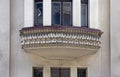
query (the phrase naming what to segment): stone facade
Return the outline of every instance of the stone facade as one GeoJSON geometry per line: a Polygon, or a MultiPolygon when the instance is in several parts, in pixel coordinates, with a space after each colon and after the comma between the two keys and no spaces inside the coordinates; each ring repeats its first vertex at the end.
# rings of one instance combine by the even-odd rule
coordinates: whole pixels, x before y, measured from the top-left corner
{"type": "MultiPolygon", "coordinates": [[[[21,40],[19,30],[22,30],[20,29],[24,28],[25,21],[24,20],[24,11],[25,13],[24,6],[24,1],[26,0],[1,0],[0,5],[0,10],[1,8],[0,15],[0,37],[1,35],[0,43],[1,41],[0,50],[0,77],[32,77],[33,75],[32,68],[35,67],[42,67],[44,68],[43,73],[44,71],[44,77],[50,77],[50,68],[53,67],[69,67],[71,70],[71,77],[77,77],[76,70],[78,67],[83,68],[88,68],[88,77],[120,77],[119,70],[120,72],[120,68],[119,66],[120,64],[119,59],[120,61],[119,55],[120,57],[119,46],[120,42],[119,41],[119,18],[120,20],[119,11],[120,13],[119,4],[119,0],[98,0],[98,20],[96,20],[97,24],[93,22],[90,24],[92,25],[91,27],[97,28],[104,32],[102,36],[101,35],[102,46],[97,53],[90,55],[83,56],[74,60],[70,61],[52,60],[47,60],[39,56],[40,55],[33,54],[29,52],[25,52],[24,49],[21,48],[21,40]]],[[[51,23],[52,22],[48,22],[44,24],[47,25],[51,23]]],[[[76,24],[78,27],[80,23],[77,22],[76,24]]],[[[96,15],[95,16],[91,14],[90,16],[91,16],[94,18],[96,15]]],[[[93,4],[95,0],[91,0],[91,1],[93,4]]],[[[77,14],[76,12],[73,13],[77,14]]],[[[43,21],[46,22],[46,20],[43,21]]],[[[94,20],[93,20],[91,21],[96,21],[94,20]]],[[[32,24],[32,23],[33,22],[29,23],[32,24]]],[[[50,20],[49,18],[48,21],[50,20]]]]}

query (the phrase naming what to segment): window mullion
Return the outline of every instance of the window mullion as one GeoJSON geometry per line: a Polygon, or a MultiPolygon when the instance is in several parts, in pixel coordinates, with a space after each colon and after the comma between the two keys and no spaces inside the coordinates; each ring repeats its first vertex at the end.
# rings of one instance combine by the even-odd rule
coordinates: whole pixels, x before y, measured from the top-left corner
{"type": "Polygon", "coordinates": [[[51,0],[43,0],[43,26],[51,26],[51,0]]]}
{"type": "Polygon", "coordinates": [[[81,0],[73,0],[73,26],[77,26],[81,27],[81,0]]]}

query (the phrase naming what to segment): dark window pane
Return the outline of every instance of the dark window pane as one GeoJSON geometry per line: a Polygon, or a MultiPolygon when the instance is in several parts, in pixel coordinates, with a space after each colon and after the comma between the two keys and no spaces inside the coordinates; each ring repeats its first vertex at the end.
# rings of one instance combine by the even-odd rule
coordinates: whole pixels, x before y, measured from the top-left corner
{"type": "Polygon", "coordinates": [[[77,72],[77,77],[86,77],[86,69],[78,69],[77,72]]]}
{"type": "Polygon", "coordinates": [[[43,4],[40,2],[36,2],[35,5],[35,25],[40,26],[38,25],[43,25],[43,4]]]}
{"type": "Polygon", "coordinates": [[[61,4],[56,2],[57,3],[52,3],[52,24],[55,25],[60,25],[61,20],[60,22],[61,18],[61,4]]]}
{"type": "Polygon", "coordinates": [[[59,2],[72,2],[72,0],[51,0],[56,2],[58,1],[59,2]]]}
{"type": "Polygon", "coordinates": [[[72,9],[71,2],[63,2],[63,25],[72,25],[72,9]]]}
{"type": "Polygon", "coordinates": [[[58,68],[52,68],[51,71],[51,77],[70,77],[70,69],[66,69],[58,68]]]}
{"type": "Polygon", "coordinates": [[[43,2],[43,0],[35,0],[35,2],[43,2]]]}
{"type": "Polygon", "coordinates": [[[37,77],[43,77],[43,70],[40,68],[34,68],[33,71],[34,71],[34,75],[32,76],[37,77]]]}
{"type": "Polygon", "coordinates": [[[86,27],[88,26],[88,5],[86,4],[81,4],[81,26],[86,27]]]}
{"type": "Polygon", "coordinates": [[[66,26],[71,25],[72,25],[72,0],[51,0],[53,1],[52,4],[52,24],[55,25],[68,25],[66,26]]]}
{"type": "Polygon", "coordinates": [[[81,0],[81,3],[88,4],[88,0],[81,0]]]}
{"type": "Polygon", "coordinates": [[[61,77],[71,77],[69,76],[70,74],[70,70],[68,69],[61,69],[61,77]]]}
{"type": "Polygon", "coordinates": [[[59,77],[59,69],[52,69],[51,72],[51,77],[59,77]]]}

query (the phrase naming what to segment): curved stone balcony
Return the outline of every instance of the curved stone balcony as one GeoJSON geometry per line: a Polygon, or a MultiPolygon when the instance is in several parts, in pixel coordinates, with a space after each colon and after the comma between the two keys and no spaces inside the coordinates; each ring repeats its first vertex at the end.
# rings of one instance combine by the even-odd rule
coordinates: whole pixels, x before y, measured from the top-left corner
{"type": "Polygon", "coordinates": [[[66,26],[43,26],[41,27],[36,27],[22,28],[24,29],[20,30],[21,42],[22,48],[27,51],[37,52],[36,51],[38,52],[36,53],[40,52],[40,54],[43,53],[42,56],[45,55],[48,57],[48,56],[52,56],[53,58],[53,55],[57,57],[60,56],[64,55],[64,57],[68,56],[64,54],[65,52],[69,54],[68,57],[75,56],[79,55],[78,56],[78,57],[84,55],[97,52],[100,47],[101,47],[101,43],[100,38],[103,32],[102,32],[99,30],[87,28],[80,27],[66,26]],[[46,53],[43,52],[45,51],[47,52],[47,56],[46,53]],[[76,52],[75,54],[74,56],[74,52],[76,52]],[[71,56],[70,54],[71,52],[71,56]],[[77,53],[78,52],[80,53],[77,53]]]}

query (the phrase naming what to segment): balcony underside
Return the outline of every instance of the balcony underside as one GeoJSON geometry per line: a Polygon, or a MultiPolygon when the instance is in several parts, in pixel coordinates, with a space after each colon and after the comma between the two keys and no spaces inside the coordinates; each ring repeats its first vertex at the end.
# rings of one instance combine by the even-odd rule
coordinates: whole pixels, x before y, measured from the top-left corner
{"type": "Polygon", "coordinates": [[[47,26],[43,27],[38,27],[22,28],[24,29],[20,30],[21,42],[22,47],[25,51],[30,52],[37,54],[38,54],[43,57],[47,59],[68,59],[77,58],[86,55],[93,54],[97,52],[101,46],[101,42],[100,39],[102,32],[99,30],[87,28],[76,27],[66,26],[47,26]]]}
{"type": "Polygon", "coordinates": [[[39,56],[49,60],[69,60],[78,58],[82,56],[95,54],[97,51],[96,49],[88,49],[80,48],[76,48],[72,47],[74,48],[70,47],[71,48],[65,47],[60,47],[56,46],[58,47],[49,47],[41,48],[37,48],[33,49],[35,48],[29,49],[25,49],[26,52],[31,53],[36,55],[40,55],[39,56]]]}

